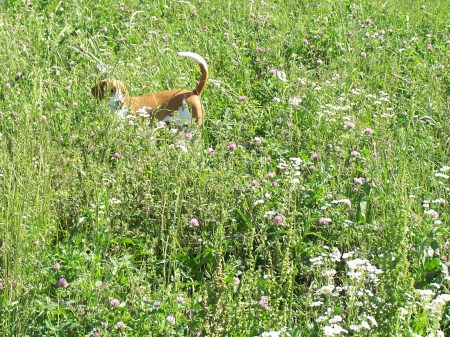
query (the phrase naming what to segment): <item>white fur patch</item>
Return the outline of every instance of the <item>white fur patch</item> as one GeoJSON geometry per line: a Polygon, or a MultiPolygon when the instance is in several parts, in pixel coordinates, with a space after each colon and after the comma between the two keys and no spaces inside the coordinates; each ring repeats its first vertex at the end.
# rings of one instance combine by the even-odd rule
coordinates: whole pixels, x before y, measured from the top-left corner
{"type": "Polygon", "coordinates": [[[183,100],[183,106],[179,108],[177,112],[172,115],[167,115],[159,122],[164,122],[164,123],[169,121],[172,119],[174,119],[178,126],[183,129],[190,125],[192,122],[192,118],[189,109],[185,100],[183,100]]]}
{"type": "Polygon", "coordinates": [[[128,108],[126,108],[122,107],[122,108],[116,110],[116,114],[119,118],[124,119],[126,119],[128,115],[128,108]]]}
{"type": "Polygon", "coordinates": [[[183,99],[183,106],[179,108],[177,114],[174,116],[177,123],[181,128],[186,126],[190,124],[192,120],[191,115],[189,110],[185,99],[183,99]]]}
{"type": "Polygon", "coordinates": [[[118,110],[123,110],[123,105],[125,100],[124,96],[121,91],[119,87],[117,87],[114,95],[109,97],[109,104],[111,111],[115,111],[117,113],[118,110]]]}

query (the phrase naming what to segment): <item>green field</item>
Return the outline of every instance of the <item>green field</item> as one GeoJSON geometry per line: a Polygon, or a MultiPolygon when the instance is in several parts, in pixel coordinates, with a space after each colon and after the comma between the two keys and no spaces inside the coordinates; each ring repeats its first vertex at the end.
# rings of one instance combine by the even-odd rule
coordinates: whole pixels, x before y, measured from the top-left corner
{"type": "Polygon", "coordinates": [[[0,336],[294,336],[444,337],[450,335],[450,101],[450,15],[447,1],[370,0],[254,0],[177,0],[101,0],[2,0],[0,4],[0,336]],[[121,119],[91,95],[91,86],[110,76],[122,80],[134,96],[171,88],[194,89],[200,73],[195,61],[177,56],[177,51],[195,51],[207,60],[211,77],[201,98],[206,112],[205,124],[192,134],[177,132],[144,117],[121,119]]]}

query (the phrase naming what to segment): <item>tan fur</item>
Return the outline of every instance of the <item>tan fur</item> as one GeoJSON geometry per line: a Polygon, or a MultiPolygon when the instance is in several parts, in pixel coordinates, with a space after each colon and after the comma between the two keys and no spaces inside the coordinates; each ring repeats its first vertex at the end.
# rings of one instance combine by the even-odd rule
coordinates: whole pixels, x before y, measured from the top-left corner
{"type": "Polygon", "coordinates": [[[123,82],[112,78],[104,80],[94,86],[91,91],[94,96],[101,100],[116,95],[119,89],[123,96],[123,107],[127,108],[132,115],[137,116],[142,112],[141,108],[154,119],[162,120],[168,116],[173,116],[179,109],[183,107],[183,103],[188,106],[192,116],[192,120],[199,126],[203,123],[204,114],[200,100],[200,96],[206,85],[208,77],[208,71],[206,63],[199,63],[201,73],[201,77],[197,86],[194,90],[177,89],[154,92],[140,96],[129,96],[127,89],[123,82]]]}

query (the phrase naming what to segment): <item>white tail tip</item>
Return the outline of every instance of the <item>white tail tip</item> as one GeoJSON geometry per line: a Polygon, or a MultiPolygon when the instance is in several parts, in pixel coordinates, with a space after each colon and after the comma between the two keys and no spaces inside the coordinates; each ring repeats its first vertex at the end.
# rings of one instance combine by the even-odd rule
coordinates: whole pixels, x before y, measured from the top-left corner
{"type": "Polygon", "coordinates": [[[197,54],[192,52],[178,52],[177,54],[180,56],[190,58],[197,62],[197,63],[203,65],[207,70],[207,63],[204,58],[197,54]]]}

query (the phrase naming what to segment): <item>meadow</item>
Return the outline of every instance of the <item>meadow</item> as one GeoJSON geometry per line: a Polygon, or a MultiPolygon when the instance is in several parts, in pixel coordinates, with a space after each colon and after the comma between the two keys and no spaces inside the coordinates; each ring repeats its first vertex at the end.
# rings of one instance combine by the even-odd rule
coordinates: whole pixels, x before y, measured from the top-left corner
{"type": "Polygon", "coordinates": [[[0,5],[0,336],[259,336],[263,337],[302,336],[440,337],[450,335],[450,229],[449,225],[450,165],[450,27],[447,1],[380,0],[266,0],[128,0],[124,1],[50,0],[3,0],[0,5]],[[193,89],[199,76],[198,66],[191,60],[176,56],[179,51],[195,51],[207,60],[211,76],[202,98],[206,114],[204,126],[184,134],[144,117],[121,120],[90,94],[91,86],[110,76],[124,81],[133,95],[171,88],[193,89]]]}

